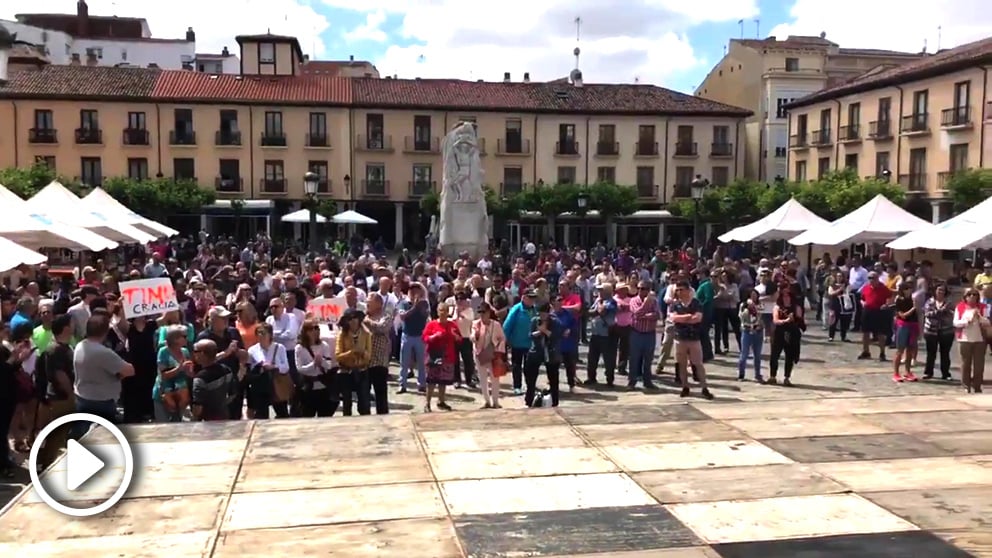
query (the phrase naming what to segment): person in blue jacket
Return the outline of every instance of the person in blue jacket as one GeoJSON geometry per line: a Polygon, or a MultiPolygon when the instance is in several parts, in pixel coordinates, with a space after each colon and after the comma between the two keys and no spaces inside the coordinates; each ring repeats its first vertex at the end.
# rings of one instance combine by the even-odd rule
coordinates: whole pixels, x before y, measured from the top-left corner
{"type": "Polygon", "coordinates": [[[503,326],[504,333],[511,352],[511,364],[514,395],[523,395],[523,367],[526,356],[531,346],[531,319],[537,314],[534,306],[535,294],[534,290],[526,290],[523,294],[520,301],[510,309],[504,321],[503,326]]]}
{"type": "Polygon", "coordinates": [[[570,393],[574,391],[576,380],[576,369],[578,360],[579,338],[579,322],[575,313],[571,310],[562,307],[563,298],[557,294],[552,301],[553,312],[562,331],[559,340],[559,350],[565,371],[570,393]]]}

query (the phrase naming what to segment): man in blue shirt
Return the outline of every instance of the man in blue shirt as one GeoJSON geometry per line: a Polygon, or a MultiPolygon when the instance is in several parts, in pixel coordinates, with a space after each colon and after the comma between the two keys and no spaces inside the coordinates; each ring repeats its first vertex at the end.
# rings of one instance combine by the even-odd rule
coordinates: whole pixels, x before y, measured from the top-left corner
{"type": "Polygon", "coordinates": [[[430,305],[426,297],[425,289],[418,283],[412,283],[409,287],[407,296],[399,303],[397,314],[402,323],[402,335],[400,353],[399,389],[397,393],[406,393],[408,372],[415,366],[417,370],[418,391],[422,392],[426,391],[425,345],[422,338],[423,331],[430,318],[430,305]]]}
{"type": "Polygon", "coordinates": [[[583,385],[591,386],[597,384],[597,370],[601,356],[604,362],[606,382],[609,387],[614,385],[619,337],[615,330],[616,316],[618,308],[613,296],[614,290],[612,284],[603,284],[595,286],[599,295],[590,308],[590,339],[587,366],[587,378],[583,385]]]}
{"type": "Polygon", "coordinates": [[[559,295],[553,298],[553,312],[562,331],[560,336],[559,349],[565,371],[570,393],[574,391],[576,380],[576,368],[578,360],[579,336],[579,323],[574,311],[562,307],[563,298],[559,295]]]}
{"type": "Polygon", "coordinates": [[[24,324],[30,325],[32,330],[35,325],[34,320],[35,308],[35,304],[32,298],[28,297],[24,297],[18,300],[15,308],[16,310],[10,321],[10,329],[13,331],[24,324]]]}

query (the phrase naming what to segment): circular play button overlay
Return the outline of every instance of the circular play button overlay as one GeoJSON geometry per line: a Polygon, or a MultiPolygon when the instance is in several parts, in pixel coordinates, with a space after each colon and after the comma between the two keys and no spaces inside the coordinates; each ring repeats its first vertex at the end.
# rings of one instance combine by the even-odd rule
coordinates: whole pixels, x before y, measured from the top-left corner
{"type": "Polygon", "coordinates": [[[122,499],[133,479],[134,461],[132,450],[122,431],[107,419],[88,413],[72,413],[53,420],[39,432],[29,456],[29,473],[34,489],[41,500],[55,511],[73,517],[87,517],[97,515],[110,509],[122,499]],[[38,459],[40,450],[48,438],[58,429],[75,422],[93,423],[111,433],[117,444],[88,444],[85,439],[81,441],[68,439],[64,457],[42,475],[38,473],[38,459]],[[74,507],[65,503],[80,499],[76,495],[83,495],[82,501],[96,504],[89,507],[74,507]],[[107,498],[102,496],[111,490],[107,486],[117,487],[107,498]],[[91,498],[91,484],[99,484],[91,498]]]}

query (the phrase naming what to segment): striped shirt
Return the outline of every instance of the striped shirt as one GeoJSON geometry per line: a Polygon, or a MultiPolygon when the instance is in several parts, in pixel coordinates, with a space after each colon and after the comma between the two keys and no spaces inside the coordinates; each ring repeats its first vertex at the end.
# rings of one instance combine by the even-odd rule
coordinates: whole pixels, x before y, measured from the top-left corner
{"type": "Polygon", "coordinates": [[[388,368],[391,354],[391,344],[389,336],[389,331],[392,325],[392,318],[384,312],[379,317],[375,318],[368,317],[368,325],[372,335],[372,342],[369,367],[384,366],[388,368]]]}
{"type": "Polygon", "coordinates": [[[646,303],[645,299],[639,295],[630,299],[630,305],[632,320],[632,329],[638,332],[654,334],[660,316],[659,309],[656,303],[652,304],[646,303]]]}

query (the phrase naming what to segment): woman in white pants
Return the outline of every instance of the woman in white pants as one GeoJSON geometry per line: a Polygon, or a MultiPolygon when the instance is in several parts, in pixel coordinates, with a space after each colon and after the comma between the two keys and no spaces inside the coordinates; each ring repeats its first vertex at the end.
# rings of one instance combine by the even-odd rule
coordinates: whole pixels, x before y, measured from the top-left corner
{"type": "Polygon", "coordinates": [[[500,379],[494,375],[493,366],[493,361],[497,354],[506,354],[506,340],[501,324],[493,318],[495,314],[492,307],[487,302],[481,302],[478,311],[480,318],[473,322],[471,338],[473,345],[477,373],[479,378],[479,383],[484,402],[483,408],[500,408],[499,399],[500,379]]]}

